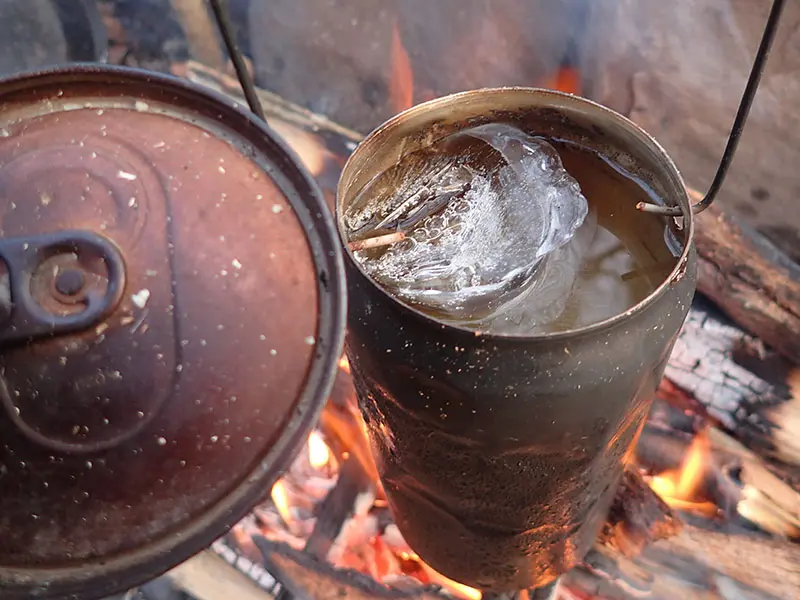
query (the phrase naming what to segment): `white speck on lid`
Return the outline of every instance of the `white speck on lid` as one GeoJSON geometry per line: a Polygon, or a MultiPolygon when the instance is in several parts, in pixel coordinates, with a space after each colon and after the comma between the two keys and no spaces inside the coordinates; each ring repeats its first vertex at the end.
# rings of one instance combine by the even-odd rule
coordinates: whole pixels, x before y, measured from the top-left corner
{"type": "Polygon", "coordinates": [[[237,269],[241,269],[242,268],[242,264],[238,259],[234,258],[232,261],[232,266],[237,269]]]}
{"type": "Polygon", "coordinates": [[[157,440],[158,445],[165,445],[167,441],[164,437],[158,437],[157,440]]]}
{"type": "Polygon", "coordinates": [[[149,110],[150,106],[146,102],[142,101],[136,101],[134,105],[136,110],[139,111],[145,111],[149,110]]]}
{"type": "Polygon", "coordinates": [[[282,212],[283,211],[283,207],[281,205],[277,204],[276,204],[272,206],[272,211],[273,213],[278,214],[282,212]]]}
{"type": "Polygon", "coordinates": [[[135,197],[131,197],[128,202],[128,206],[132,208],[136,206],[136,199],[135,197]]]}
{"type": "Polygon", "coordinates": [[[133,181],[137,179],[137,177],[135,174],[126,172],[126,171],[119,170],[117,174],[117,177],[124,180],[133,181]]]}
{"type": "Polygon", "coordinates": [[[226,171],[223,166],[219,166],[218,169],[219,173],[224,174],[226,173],[226,171]]]}
{"type": "Polygon", "coordinates": [[[314,345],[315,341],[315,338],[312,336],[307,336],[304,340],[305,343],[309,345],[314,345]]]}
{"type": "Polygon", "coordinates": [[[132,301],[138,308],[142,309],[146,306],[150,296],[150,290],[145,288],[145,289],[140,290],[131,296],[132,301]]]}
{"type": "Polygon", "coordinates": [[[270,353],[272,356],[276,356],[278,352],[277,351],[276,349],[272,349],[271,348],[270,353]]]}

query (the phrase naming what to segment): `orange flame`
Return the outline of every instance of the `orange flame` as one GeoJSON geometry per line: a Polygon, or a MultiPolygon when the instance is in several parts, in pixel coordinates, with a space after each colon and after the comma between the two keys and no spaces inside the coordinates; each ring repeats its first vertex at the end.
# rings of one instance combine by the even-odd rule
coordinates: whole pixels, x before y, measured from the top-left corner
{"type": "Polygon", "coordinates": [[[680,468],[676,470],[669,470],[652,477],[650,481],[651,488],[668,504],[674,508],[706,515],[714,515],[718,510],[714,503],[700,500],[700,490],[705,472],[705,466],[711,451],[710,440],[705,431],[701,431],[694,439],[680,468]]]}
{"type": "Polygon", "coordinates": [[[312,431],[308,440],[308,452],[309,464],[316,469],[321,469],[327,465],[330,461],[331,453],[329,448],[319,433],[315,431],[312,431]]]}
{"type": "Polygon", "coordinates": [[[396,112],[400,112],[413,106],[413,73],[409,56],[402,42],[399,30],[396,21],[392,27],[392,31],[390,51],[390,61],[389,98],[392,109],[396,112]]]}
{"type": "Polygon", "coordinates": [[[413,560],[418,563],[424,571],[431,583],[437,584],[446,589],[453,595],[462,600],[481,600],[483,596],[481,591],[450,579],[436,571],[421,559],[416,553],[410,552],[405,552],[402,557],[407,560],[413,560]]]}
{"type": "Polygon", "coordinates": [[[272,500],[277,510],[281,517],[287,525],[292,523],[293,519],[290,508],[290,503],[285,485],[282,480],[278,480],[273,486],[271,493],[272,500]]]}
{"type": "Polygon", "coordinates": [[[580,95],[582,89],[580,72],[575,67],[564,65],[559,68],[558,71],[542,83],[541,87],[577,95],[580,95]]]}

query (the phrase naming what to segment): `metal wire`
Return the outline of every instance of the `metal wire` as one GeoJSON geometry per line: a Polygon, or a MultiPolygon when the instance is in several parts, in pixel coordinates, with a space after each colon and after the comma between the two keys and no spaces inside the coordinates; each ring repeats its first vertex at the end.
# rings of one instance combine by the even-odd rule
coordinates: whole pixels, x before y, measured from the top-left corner
{"type": "MultiPolygon", "coordinates": [[[[723,154],[715,176],[703,199],[692,206],[692,212],[697,215],[708,208],[714,200],[722,186],[731,164],[765,67],[778,27],[785,0],[774,0],[750,74],[723,154]]],[[[643,202],[636,205],[640,211],[672,216],[681,216],[681,211],[679,207],[669,207],[643,202]]]]}
{"type": "Polygon", "coordinates": [[[208,0],[229,55],[231,59],[246,100],[251,111],[262,120],[266,120],[254,83],[241,52],[238,47],[235,34],[226,8],[223,4],[225,0],[208,0]]]}

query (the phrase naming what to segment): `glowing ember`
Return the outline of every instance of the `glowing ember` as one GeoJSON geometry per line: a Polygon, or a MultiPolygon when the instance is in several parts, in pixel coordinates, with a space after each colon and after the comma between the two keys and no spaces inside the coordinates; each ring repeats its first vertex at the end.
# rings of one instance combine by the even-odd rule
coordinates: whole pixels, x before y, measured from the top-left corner
{"type": "Polygon", "coordinates": [[[707,462],[710,452],[710,441],[704,430],[695,437],[680,468],[676,470],[669,470],[652,477],[649,483],[652,489],[668,504],[674,508],[708,516],[712,516],[717,513],[717,508],[714,503],[702,500],[701,495],[701,490],[707,462]]]}
{"type": "Polygon", "coordinates": [[[428,576],[431,582],[439,585],[446,589],[453,595],[464,600],[482,600],[483,594],[478,590],[452,580],[437,572],[425,563],[419,557],[410,552],[410,558],[419,562],[420,565],[428,576]]]}
{"type": "Polygon", "coordinates": [[[271,491],[271,497],[274,505],[281,517],[287,525],[293,521],[292,517],[289,499],[285,485],[283,481],[279,480],[274,485],[271,491]]]}
{"type": "Polygon", "coordinates": [[[315,468],[320,469],[324,467],[330,462],[331,456],[330,450],[320,434],[315,431],[310,434],[308,441],[308,456],[310,465],[315,468]]]}
{"type": "Polygon", "coordinates": [[[557,72],[546,80],[541,86],[545,88],[572,94],[579,95],[582,89],[580,72],[576,68],[569,66],[562,66],[557,72]]]}

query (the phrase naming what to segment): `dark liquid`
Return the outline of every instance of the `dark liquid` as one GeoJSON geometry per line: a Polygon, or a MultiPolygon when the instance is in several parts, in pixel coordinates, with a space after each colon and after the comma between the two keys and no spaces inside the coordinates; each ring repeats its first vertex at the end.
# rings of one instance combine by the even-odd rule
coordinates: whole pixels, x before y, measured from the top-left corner
{"type": "Polygon", "coordinates": [[[558,319],[549,326],[550,331],[567,330],[589,325],[621,313],[643,300],[661,284],[675,267],[681,249],[676,235],[667,231],[668,221],[663,217],[635,209],[637,202],[658,202],[655,193],[626,171],[595,153],[567,143],[553,143],[560,155],[565,168],[579,182],[582,191],[597,219],[597,229],[582,262],[578,277],[564,311],[558,319]],[[668,246],[665,235],[675,240],[668,246]]]}
{"type": "MultiPolygon", "coordinates": [[[[476,300],[474,307],[457,315],[448,314],[439,307],[409,299],[390,283],[376,279],[391,292],[419,310],[463,326],[494,332],[499,322],[503,333],[528,334],[571,330],[599,322],[628,310],[645,298],[664,281],[675,267],[681,248],[671,220],[635,209],[639,201],[658,202],[655,193],[634,176],[598,153],[569,142],[558,140],[546,140],[556,149],[567,172],[576,179],[589,205],[587,225],[578,232],[583,244],[577,270],[563,268],[556,256],[541,276],[553,280],[575,280],[570,290],[568,285],[554,310],[556,316],[535,324],[511,314],[507,317],[500,312],[501,323],[496,320],[488,328],[482,318],[491,308],[491,298],[476,300]]],[[[431,148],[406,156],[402,163],[376,177],[361,193],[345,213],[352,239],[400,231],[412,234],[421,221],[401,218],[382,225],[391,210],[387,206],[398,207],[408,197],[398,192],[411,179],[424,177],[457,157],[460,164],[484,176],[502,159],[498,153],[483,142],[468,136],[456,136],[431,148]],[[356,214],[367,215],[358,222],[351,216],[356,214]],[[375,211],[365,207],[383,206],[375,211]]],[[[518,304],[524,310],[538,311],[542,308],[540,292],[534,292],[518,304]]],[[[447,206],[448,199],[434,199],[416,214],[435,215],[447,206]]],[[[361,262],[375,260],[388,250],[387,246],[356,254],[361,262]]],[[[457,187],[444,180],[438,187],[457,187]]]]}

